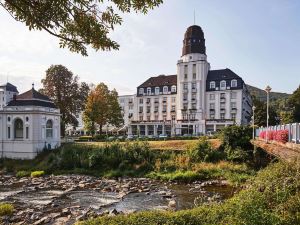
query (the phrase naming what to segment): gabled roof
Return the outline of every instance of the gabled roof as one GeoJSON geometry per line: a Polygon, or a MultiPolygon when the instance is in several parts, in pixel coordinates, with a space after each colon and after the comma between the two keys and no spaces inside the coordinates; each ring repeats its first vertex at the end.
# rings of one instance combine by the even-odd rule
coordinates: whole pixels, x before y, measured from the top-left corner
{"type": "Polygon", "coordinates": [[[208,73],[207,80],[212,81],[222,80],[237,79],[241,79],[241,77],[240,77],[231,70],[227,68],[226,69],[214,70],[210,70],[208,73]]]}
{"type": "Polygon", "coordinates": [[[160,75],[156,77],[152,77],[147,80],[139,86],[138,87],[138,88],[145,87],[151,87],[168,86],[177,85],[177,75],[160,75]]]}
{"type": "Polygon", "coordinates": [[[35,99],[47,101],[52,101],[47,96],[40,93],[33,88],[32,89],[19,95],[17,95],[17,100],[31,100],[35,99]]]}
{"type": "Polygon", "coordinates": [[[8,82],[6,84],[0,85],[0,87],[5,87],[6,89],[6,91],[16,92],[19,93],[16,87],[17,86],[15,86],[12,84],[8,82]]]}

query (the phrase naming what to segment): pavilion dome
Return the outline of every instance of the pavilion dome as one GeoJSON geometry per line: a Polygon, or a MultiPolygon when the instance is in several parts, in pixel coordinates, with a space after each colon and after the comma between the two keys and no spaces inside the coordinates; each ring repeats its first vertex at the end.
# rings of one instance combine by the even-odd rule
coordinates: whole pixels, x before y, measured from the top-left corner
{"type": "Polygon", "coordinates": [[[201,27],[196,25],[195,25],[188,27],[186,31],[184,36],[182,52],[182,56],[189,54],[194,53],[206,54],[206,49],[205,44],[204,33],[201,27]]]}

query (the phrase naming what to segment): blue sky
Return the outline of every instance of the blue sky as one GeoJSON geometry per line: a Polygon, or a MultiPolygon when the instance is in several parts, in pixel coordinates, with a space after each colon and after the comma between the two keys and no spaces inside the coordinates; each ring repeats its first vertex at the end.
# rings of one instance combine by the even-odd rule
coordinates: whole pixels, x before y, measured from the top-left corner
{"type": "Polygon", "coordinates": [[[300,82],[300,0],[254,0],[250,1],[230,0],[165,0],[163,5],[146,15],[138,14],[130,14],[124,15],[124,22],[110,35],[122,45],[119,51],[105,52],[96,52],[90,49],[88,58],[74,53],[70,53],[67,49],[59,49],[58,40],[44,32],[37,31],[32,32],[21,23],[16,22],[0,7],[0,82],[3,83],[7,80],[18,86],[20,92],[25,91],[31,87],[33,81],[37,87],[41,87],[40,81],[45,75],[45,70],[52,64],[62,64],[69,68],[73,73],[80,76],[81,80],[90,83],[104,82],[117,89],[120,94],[132,94],[137,86],[151,76],[156,76],[160,74],[176,74],[176,61],[180,58],[184,32],[188,26],[193,25],[193,12],[196,11],[196,24],[201,26],[205,35],[208,60],[212,69],[230,68],[244,79],[246,83],[262,88],[269,84],[276,91],[291,93],[299,86],[300,82]]]}

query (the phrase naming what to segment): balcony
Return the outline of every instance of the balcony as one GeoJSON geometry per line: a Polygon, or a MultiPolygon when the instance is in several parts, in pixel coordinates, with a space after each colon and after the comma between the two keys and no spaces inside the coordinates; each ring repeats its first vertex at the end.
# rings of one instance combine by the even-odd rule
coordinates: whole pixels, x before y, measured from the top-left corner
{"type": "Polygon", "coordinates": [[[143,111],[139,111],[140,114],[144,112],[143,111]]]}
{"type": "Polygon", "coordinates": [[[192,88],[192,92],[194,93],[197,92],[197,88],[192,88]]]}
{"type": "Polygon", "coordinates": [[[147,110],[147,113],[151,113],[151,111],[149,110],[147,110]]]}
{"type": "Polygon", "coordinates": [[[133,101],[131,100],[127,103],[132,104],[133,104],[133,101]]]}
{"type": "Polygon", "coordinates": [[[154,103],[157,104],[159,103],[159,100],[155,100],[154,103]]]}
{"type": "Polygon", "coordinates": [[[158,109],[153,111],[155,112],[153,113],[158,113],[158,109]]]}
{"type": "Polygon", "coordinates": [[[232,108],[231,111],[232,113],[236,113],[237,112],[237,108],[232,108]]]}
{"type": "Polygon", "coordinates": [[[211,108],[210,111],[212,112],[216,112],[214,111],[216,110],[211,108]]]}
{"type": "Polygon", "coordinates": [[[188,93],[188,89],[186,88],[184,88],[183,91],[183,93],[188,93]]]}
{"type": "Polygon", "coordinates": [[[221,113],[225,113],[225,109],[221,108],[220,111],[221,113]]]}
{"type": "Polygon", "coordinates": [[[150,101],[146,101],[146,104],[150,104],[152,102],[150,101]]]}
{"type": "Polygon", "coordinates": [[[167,110],[162,110],[162,113],[167,113],[167,110]]]}
{"type": "Polygon", "coordinates": [[[192,102],[196,102],[197,101],[196,98],[192,98],[191,100],[192,102]]]}

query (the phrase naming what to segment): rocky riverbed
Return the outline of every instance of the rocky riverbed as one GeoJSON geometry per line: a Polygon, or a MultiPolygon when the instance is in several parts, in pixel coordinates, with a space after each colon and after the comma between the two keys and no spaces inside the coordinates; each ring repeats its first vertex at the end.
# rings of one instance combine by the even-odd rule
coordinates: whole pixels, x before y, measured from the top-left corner
{"type": "Polygon", "coordinates": [[[77,221],[89,218],[108,214],[112,216],[123,213],[126,214],[138,211],[153,210],[177,210],[191,208],[204,202],[221,201],[233,195],[234,188],[228,186],[225,181],[217,181],[197,182],[190,184],[165,183],[145,178],[127,178],[115,180],[101,179],[96,177],[75,175],[47,176],[36,178],[18,178],[8,175],[0,175],[0,202],[5,202],[12,203],[15,208],[14,215],[10,218],[4,218],[8,224],[72,224],[77,221]]]}

